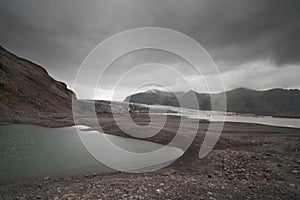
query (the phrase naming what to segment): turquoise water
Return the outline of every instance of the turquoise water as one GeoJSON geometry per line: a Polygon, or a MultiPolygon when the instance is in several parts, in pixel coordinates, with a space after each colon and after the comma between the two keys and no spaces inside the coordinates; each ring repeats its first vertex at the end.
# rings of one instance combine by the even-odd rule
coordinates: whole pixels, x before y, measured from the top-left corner
{"type": "MultiPolygon", "coordinates": [[[[102,173],[115,171],[106,166],[91,156],[82,143],[75,128],[76,127],[54,128],[49,128],[31,125],[8,125],[6,126],[0,126],[0,182],[5,182],[9,181],[43,177],[48,176],[64,176],[68,175],[90,173],[95,172],[102,173]]],[[[110,163],[125,166],[141,168],[147,166],[151,166],[151,163],[161,163],[168,159],[173,160],[181,156],[183,152],[179,148],[171,147],[166,148],[165,154],[160,158],[152,157],[146,160],[122,156],[114,153],[109,147],[105,147],[104,137],[106,137],[114,144],[124,150],[136,153],[147,153],[161,149],[163,146],[155,143],[126,138],[103,134],[95,131],[89,131],[85,132],[81,131],[81,134],[95,137],[98,152],[105,153],[111,157],[110,163]]]]}
{"type": "Polygon", "coordinates": [[[9,125],[0,127],[0,156],[1,160],[0,165],[0,178],[1,182],[11,180],[20,179],[24,179],[47,176],[71,174],[75,173],[91,171],[96,171],[107,172],[112,170],[98,162],[86,151],[73,127],[63,128],[55,128],[55,129],[29,125],[9,125]]]}

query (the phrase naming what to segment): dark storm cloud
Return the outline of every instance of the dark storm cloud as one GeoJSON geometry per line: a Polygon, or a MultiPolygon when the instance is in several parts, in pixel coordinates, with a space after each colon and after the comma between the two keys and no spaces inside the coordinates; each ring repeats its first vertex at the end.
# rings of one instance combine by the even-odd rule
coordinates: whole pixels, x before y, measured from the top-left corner
{"type": "MultiPolygon", "coordinates": [[[[278,66],[299,63],[300,41],[300,2],[296,0],[289,0],[285,1],[279,0],[251,0],[247,1],[233,0],[227,0],[223,1],[215,0],[207,1],[195,1],[189,4],[183,9],[176,9],[176,6],[172,6],[165,12],[166,18],[158,19],[159,22],[155,21],[160,25],[166,25],[171,28],[174,28],[187,34],[194,38],[204,46],[210,53],[216,61],[224,61],[229,64],[242,63],[263,59],[271,60],[278,66]]],[[[184,0],[180,5],[184,8],[184,0]]]]}
{"type": "MultiPolygon", "coordinates": [[[[216,23],[221,23],[215,31],[211,31],[211,36],[207,38],[203,38],[203,42],[207,44],[208,48],[212,50],[212,54],[218,59],[226,61],[227,60],[234,62],[243,62],[261,59],[268,59],[275,62],[279,66],[286,64],[292,64],[299,63],[300,59],[299,53],[300,49],[299,42],[300,44],[300,27],[299,23],[300,17],[300,1],[280,1],[274,0],[276,1],[247,1],[250,3],[245,3],[245,1],[231,1],[231,4],[224,0],[222,4],[209,10],[215,10],[218,19],[216,23]],[[228,20],[226,23],[223,19],[228,20]]],[[[212,12],[208,18],[213,18],[212,12]]]]}
{"type": "Polygon", "coordinates": [[[115,0],[105,1],[91,0],[87,1],[75,0],[55,0],[51,1],[41,0],[5,0],[0,2],[0,44],[18,54],[39,63],[47,68],[49,72],[59,79],[72,83],[73,79],[80,64],[91,49],[108,37],[121,31],[137,27],[150,26],[157,26],[174,29],[184,33],[195,39],[206,48],[213,58],[219,65],[222,72],[232,71],[241,68],[243,64],[248,63],[267,60],[272,62],[275,67],[284,67],[290,65],[298,65],[300,61],[300,27],[300,1],[296,0],[185,0],[115,0]]]}

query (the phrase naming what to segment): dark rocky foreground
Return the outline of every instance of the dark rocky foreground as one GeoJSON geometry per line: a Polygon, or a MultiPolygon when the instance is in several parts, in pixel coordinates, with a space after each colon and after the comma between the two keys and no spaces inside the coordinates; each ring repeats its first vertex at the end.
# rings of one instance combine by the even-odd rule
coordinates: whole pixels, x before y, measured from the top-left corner
{"type": "MultiPolygon", "coordinates": [[[[150,173],[138,174],[116,173],[108,175],[89,174],[69,177],[56,178],[52,177],[46,177],[38,179],[0,185],[1,199],[300,199],[299,185],[300,159],[300,129],[283,128],[252,124],[232,123],[226,123],[220,139],[212,152],[203,159],[198,159],[198,152],[209,123],[205,121],[201,121],[197,137],[187,152],[178,160],[166,168],[150,173]]],[[[164,144],[174,136],[179,118],[175,117],[168,117],[167,123],[161,132],[148,140],[164,144]]],[[[100,115],[99,120],[110,134],[126,136],[118,129],[110,115],[100,115]]],[[[144,114],[137,114],[133,117],[138,124],[147,124],[149,120],[144,114]]]]}

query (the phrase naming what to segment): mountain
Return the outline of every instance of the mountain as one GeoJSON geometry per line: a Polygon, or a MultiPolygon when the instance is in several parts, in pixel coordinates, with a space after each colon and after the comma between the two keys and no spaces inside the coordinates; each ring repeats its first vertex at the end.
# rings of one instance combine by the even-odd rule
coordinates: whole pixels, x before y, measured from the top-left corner
{"type": "MultiPolygon", "coordinates": [[[[127,102],[142,103],[152,105],[156,104],[163,105],[171,105],[178,106],[179,104],[176,98],[175,99],[175,94],[171,92],[167,92],[158,90],[149,90],[143,93],[139,93],[135,94],[132,96],[127,97],[124,101],[127,102]],[[130,98],[130,102],[129,100],[130,98]]],[[[181,93],[177,93],[178,96],[181,96],[185,94],[182,91],[181,93]]]]}
{"type": "MultiPolygon", "coordinates": [[[[58,81],[51,77],[44,68],[38,65],[17,56],[11,53],[0,46],[0,115],[0,121],[6,121],[2,119],[31,118],[49,118],[49,116],[56,118],[63,116],[72,116],[72,96],[76,95],[67,88],[66,84],[58,81]]],[[[291,117],[300,117],[300,91],[296,89],[287,90],[285,89],[273,89],[265,91],[257,91],[244,88],[239,88],[226,92],[227,100],[227,111],[239,113],[249,113],[259,115],[265,115],[291,117]]],[[[140,93],[129,96],[124,100],[128,102],[141,103],[154,105],[155,104],[177,106],[179,105],[176,95],[188,108],[192,108],[189,103],[192,94],[196,94],[198,100],[199,106],[201,110],[211,110],[210,94],[204,93],[197,93],[193,91],[185,92],[179,92],[175,93],[156,90],[149,91],[140,93]]],[[[222,93],[212,94],[218,100],[222,93]]]]}
{"type": "Polygon", "coordinates": [[[8,118],[39,118],[46,115],[49,116],[70,115],[72,110],[72,97],[74,93],[68,89],[65,83],[57,81],[49,75],[45,69],[38,65],[17,56],[11,53],[0,46],[0,111],[1,109],[0,117],[1,119],[8,118]]]}
{"type": "MultiPolygon", "coordinates": [[[[227,112],[246,113],[260,115],[278,116],[287,117],[300,117],[300,91],[296,89],[274,89],[263,91],[257,91],[245,88],[239,88],[226,92],[227,104],[227,112]]],[[[128,102],[150,104],[152,105],[156,104],[174,106],[179,106],[178,101],[174,93],[165,92],[159,91],[152,93],[147,91],[142,93],[134,94],[127,97],[124,101],[128,102]]],[[[189,91],[189,92],[177,95],[181,102],[188,102],[191,96],[193,92],[197,97],[200,110],[211,110],[211,99],[209,93],[197,93],[193,91],[189,91]]],[[[214,99],[218,100],[223,93],[210,94],[212,95],[214,95],[214,99]]],[[[189,106],[188,107],[188,103],[184,103],[185,107],[194,108],[189,106]]]]}

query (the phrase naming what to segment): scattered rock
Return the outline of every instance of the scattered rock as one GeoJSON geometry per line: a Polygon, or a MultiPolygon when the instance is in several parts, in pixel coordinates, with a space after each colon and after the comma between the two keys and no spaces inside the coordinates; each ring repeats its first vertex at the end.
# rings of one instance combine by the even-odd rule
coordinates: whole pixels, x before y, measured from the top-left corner
{"type": "Polygon", "coordinates": [[[163,193],[163,190],[161,189],[156,189],[156,192],[159,194],[163,193]]]}
{"type": "Polygon", "coordinates": [[[85,175],[69,177],[62,177],[58,179],[51,178],[50,182],[43,182],[50,179],[48,176],[38,180],[30,180],[22,182],[11,183],[8,185],[0,185],[1,196],[4,193],[3,199],[20,199],[52,199],[56,200],[63,199],[156,199],[238,199],[242,198],[247,199],[294,199],[299,194],[297,184],[299,169],[299,164],[297,161],[299,154],[297,150],[299,141],[295,140],[296,135],[291,138],[286,136],[279,137],[275,140],[273,135],[264,137],[259,136],[255,143],[250,143],[254,136],[243,135],[242,140],[232,139],[230,144],[221,140],[228,132],[225,132],[214,150],[204,159],[196,159],[185,161],[181,164],[175,162],[167,168],[155,172],[138,174],[116,173],[104,176],[91,173],[85,177],[85,175]],[[277,152],[270,156],[266,152],[277,152]],[[229,145],[225,149],[222,145],[229,145]],[[266,155],[267,159],[261,160],[266,155]],[[262,147],[262,143],[268,144],[262,147]],[[230,145],[236,145],[232,149],[230,145]]]}
{"type": "Polygon", "coordinates": [[[292,170],[291,172],[294,174],[298,174],[300,172],[297,170],[292,170]]]}
{"type": "Polygon", "coordinates": [[[214,178],[214,175],[213,174],[209,174],[208,177],[209,178],[214,178]]]}
{"type": "Polygon", "coordinates": [[[175,174],[175,170],[171,169],[167,169],[169,170],[165,170],[162,174],[164,176],[169,176],[175,174]]]}
{"type": "Polygon", "coordinates": [[[295,184],[290,183],[289,186],[293,188],[295,187],[295,184]]]}

